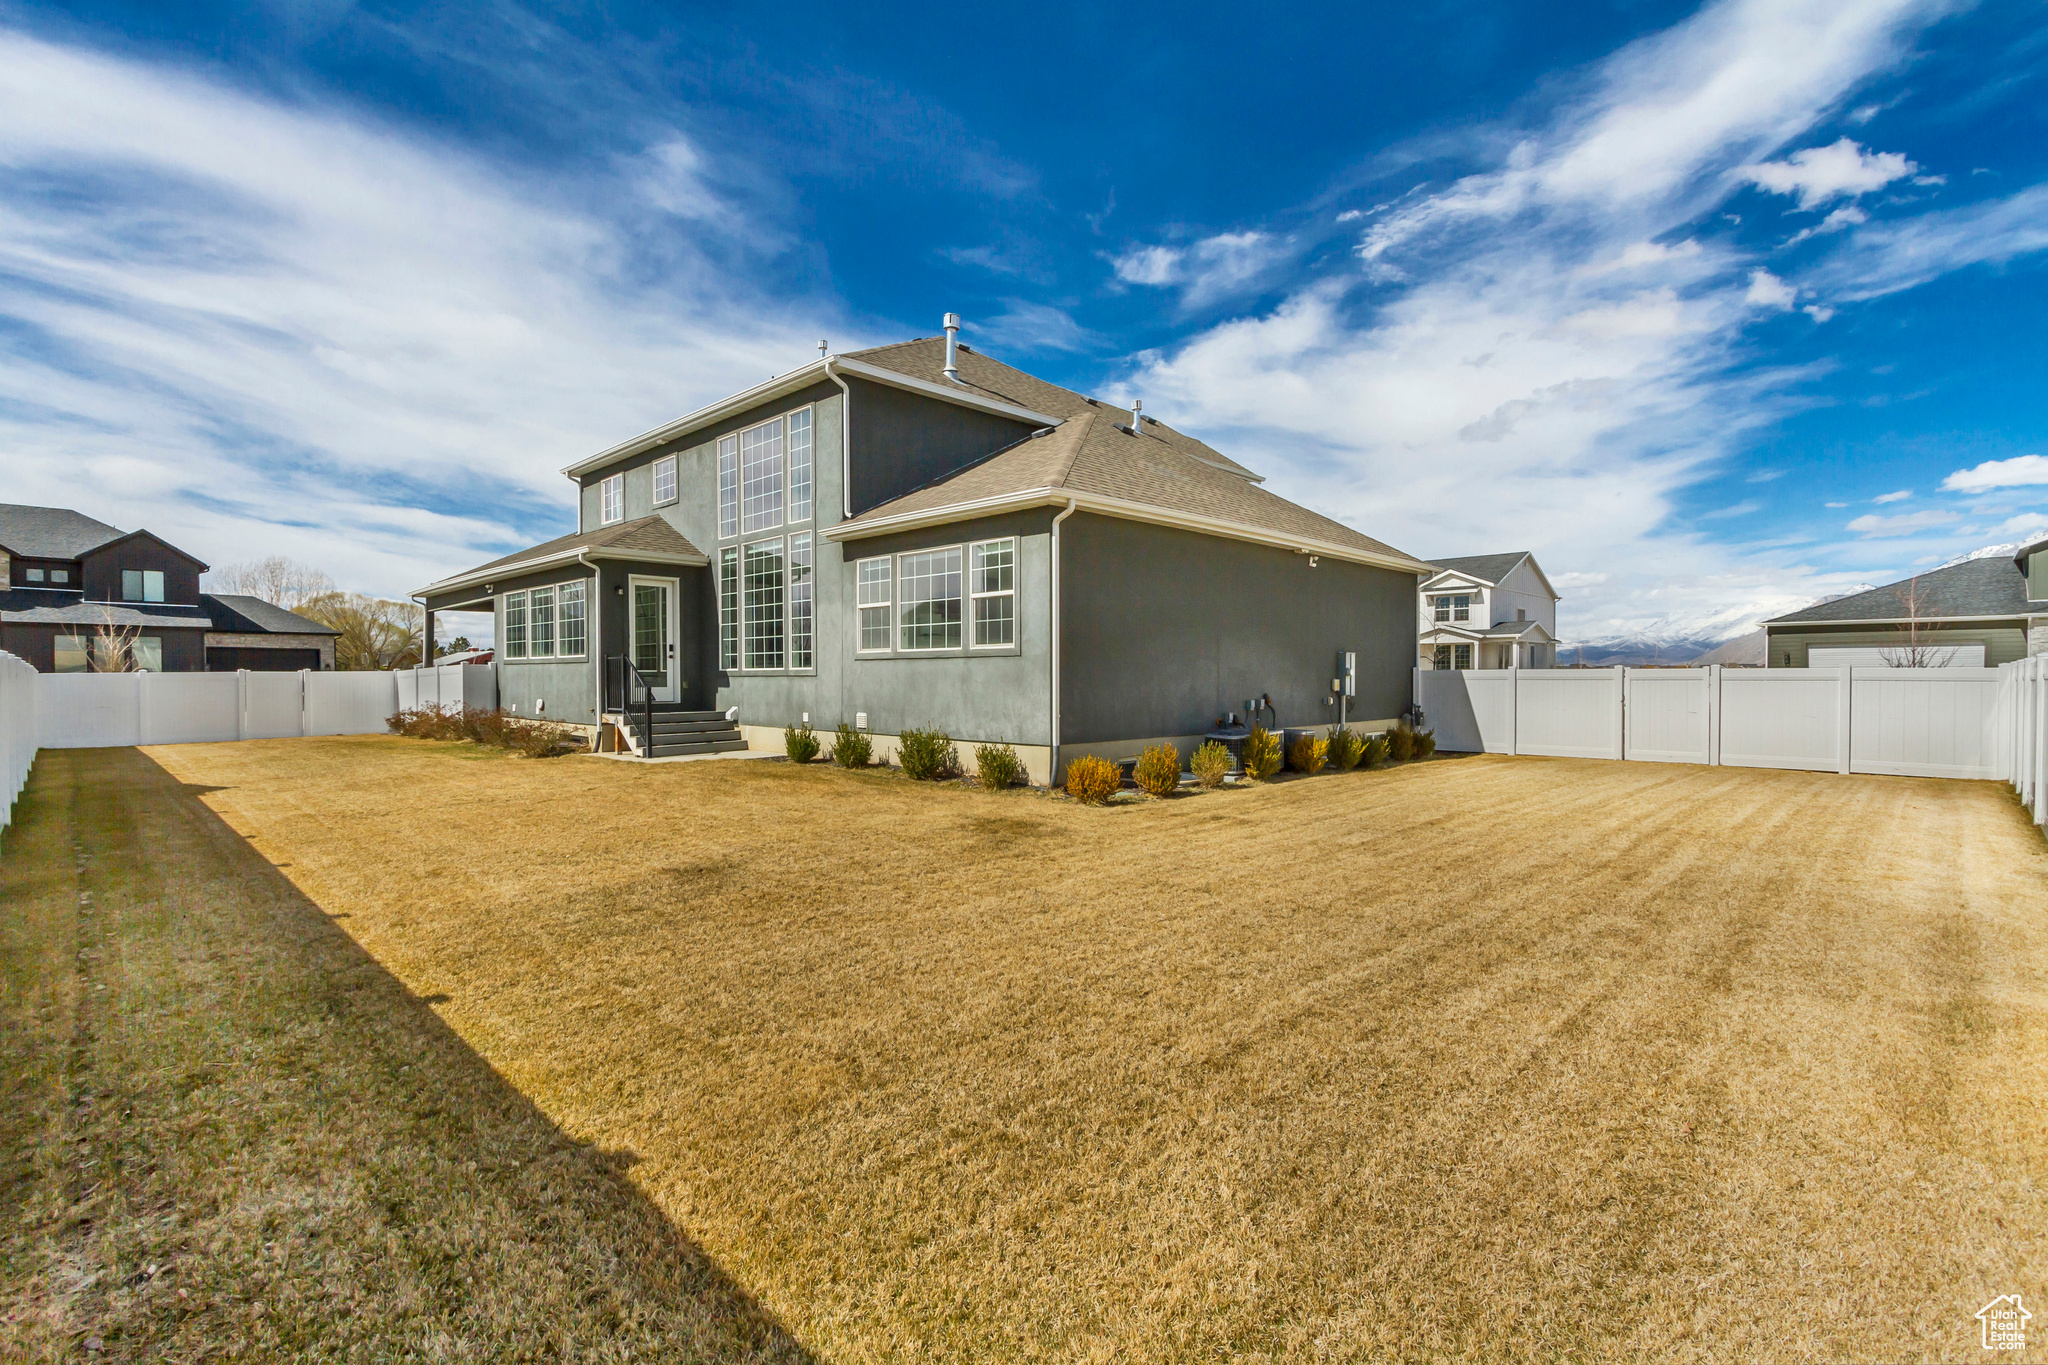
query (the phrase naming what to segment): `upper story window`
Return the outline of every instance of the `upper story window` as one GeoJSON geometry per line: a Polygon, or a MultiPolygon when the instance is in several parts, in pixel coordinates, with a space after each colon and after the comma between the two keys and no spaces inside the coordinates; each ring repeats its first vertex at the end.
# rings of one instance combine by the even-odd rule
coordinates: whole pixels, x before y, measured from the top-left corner
{"type": "Polygon", "coordinates": [[[1528,619],[1527,610],[1524,608],[1517,608],[1516,617],[1517,622],[1526,622],[1528,619]]]}
{"type": "Polygon", "coordinates": [[[677,460],[675,456],[668,456],[656,461],[653,467],[653,502],[657,507],[677,500],[677,460]]]}
{"type": "Polygon", "coordinates": [[[1463,621],[1470,621],[1472,600],[1470,594],[1447,594],[1433,597],[1434,613],[1434,620],[1438,622],[1463,621]]]}
{"type": "Polygon", "coordinates": [[[45,571],[41,568],[25,568],[24,573],[24,581],[34,583],[40,583],[45,581],[45,571]]]}
{"type": "Polygon", "coordinates": [[[719,536],[731,538],[811,520],[814,506],[814,439],[812,411],[806,407],[718,439],[719,536]]]}
{"type": "Polygon", "coordinates": [[[159,603],[164,601],[164,575],[162,571],[152,570],[122,570],[122,600],[159,603]]]}
{"type": "Polygon", "coordinates": [[[49,581],[54,584],[68,584],[70,580],[70,573],[68,569],[62,568],[54,568],[49,571],[49,581]]]}
{"type": "Polygon", "coordinates": [[[614,524],[624,519],[624,474],[614,474],[603,479],[599,485],[600,497],[600,523],[604,525],[614,524]]]}

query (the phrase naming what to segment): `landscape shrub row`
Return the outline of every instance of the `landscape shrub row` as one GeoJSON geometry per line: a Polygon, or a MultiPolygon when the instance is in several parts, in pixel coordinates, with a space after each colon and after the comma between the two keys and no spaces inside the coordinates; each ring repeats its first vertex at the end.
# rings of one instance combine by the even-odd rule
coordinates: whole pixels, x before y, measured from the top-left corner
{"type": "Polygon", "coordinates": [[[391,733],[408,737],[444,741],[465,741],[500,748],[530,757],[547,757],[580,749],[582,745],[568,725],[522,718],[503,710],[483,708],[442,709],[431,707],[397,712],[387,718],[386,725],[391,733]]]}
{"type": "MultiPolygon", "coordinates": [[[[942,730],[911,728],[898,735],[897,761],[906,776],[919,781],[945,781],[963,776],[963,768],[955,741],[942,730]]],[[[974,753],[977,780],[984,788],[999,789],[1024,783],[1027,776],[1023,762],[1010,744],[984,744],[976,747],[974,753]]],[[[842,722],[834,734],[832,748],[824,757],[838,766],[851,769],[868,768],[874,761],[872,737],[842,722]]],[[[823,744],[807,722],[784,729],[785,753],[792,762],[809,763],[818,759],[823,744]]]]}

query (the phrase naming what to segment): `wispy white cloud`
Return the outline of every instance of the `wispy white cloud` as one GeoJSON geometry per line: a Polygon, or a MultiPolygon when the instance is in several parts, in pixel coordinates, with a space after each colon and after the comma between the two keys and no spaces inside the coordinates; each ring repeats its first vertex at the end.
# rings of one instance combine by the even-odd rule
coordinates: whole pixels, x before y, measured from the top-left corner
{"type": "Polygon", "coordinates": [[[1780,278],[1720,236],[1695,236],[1696,225],[1742,182],[1736,171],[1765,164],[1812,130],[1867,78],[1900,62],[1919,27],[1945,10],[1916,0],[1723,0],[1600,64],[1544,125],[1504,139],[1512,148],[1495,166],[1394,202],[1357,239],[1362,272],[1304,284],[1268,314],[1226,321],[1143,363],[1133,383],[1235,450],[1260,451],[1275,488],[1405,547],[1437,555],[1532,543],[1553,574],[1603,573],[1567,596],[1564,631],[1574,636],[1732,632],[1762,616],[1804,605],[1847,576],[1797,561],[1787,549],[1743,549],[1706,538],[1681,512],[1689,487],[1718,466],[1748,431],[1788,410],[1797,373],[1738,364],[1759,311],[1795,308],[1803,281],[1780,278]]]}
{"type": "Polygon", "coordinates": [[[1998,488],[2048,485],[2048,458],[2037,454],[2030,454],[2007,459],[1983,462],[1969,469],[1953,471],[1943,482],[1942,488],[1949,491],[1980,492],[1998,488]]]}
{"type": "Polygon", "coordinates": [[[1260,230],[1211,235],[1185,247],[1154,245],[1135,248],[1115,258],[1112,265],[1118,278],[1130,284],[1180,288],[1188,307],[1199,307],[1241,292],[1257,284],[1268,271],[1287,257],[1289,246],[1285,239],[1260,230]]]}
{"type": "Polygon", "coordinates": [[[1925,510],[1890,516],[1867,514],[1854,519],[1847,524],[1846,529],[1866,537],[1894,537],[1910,535],[1931,529],[1951,526],[1963,520],[1959,514],[1940,510],[1925,510]]]}
{"type": "Polygon", "coordinates": [[[1912,497],[1912,492],[1909,488],[1905,490],[1898,490],[1874,497],[1871,502],[1881,505],[1906,500],[1912,497]]]}
{"type": "Polygon", "coordinates": [[[1830,235],[1869,222],[1869,216],[1863,209],[1850,205],[1833,210],[1819,224],[1803,229],[1787,240],[1786,246],[1791,246],[1818,236],[1830,235]]]}
{"type": "Polygon", "coordinates": [[[319,561],[347,583],[398,591],[559,526],[571,490],[555,471],[572,459],[804,360],[830,317],[802,316],[736,282],[784,241],[777,227],[715,189],[702,145],[673,129],[584,185],[520,183],[459,150],[337,111],[261,100],[173,70],[0,32],[0,312],[12,320],[0,385],[11,499],[71,505],[126,527],[145,525],[203,556],[222,561],[277,551],[319,561]]]}
{"type": "Polygon", "coordinates": [[[1840,302],[1864,300],[1914,287],[1947,273],[1977,264],[1998,264],[2048,248],[2048,185],[2036,185],[2004,198],[1872,224],[1853,233],[1843,248],[1804,276],[1824,295],[1840,302]]]}
{"type": "Polygon", "coordinates": [[[1829,146],[1800,150],[1786,159],[1741,167],[1736,173],[1737,177],[1775,194],[1796,195],[1801,209],[1811,209],[1836,198],[1860,196],[1912,175],[1919,167],[1899,153],[1870,153],[1846,136],[1829,146]]]}
{"type": "Polygon", "coordinates": [[[970,322],[967,327],[971,334],[986,338],[993,344],[1023,351],[1085,351],[1099,349],[1107,344],[1107,338],[1080,325],[1063,309],[1019,299],[1004,300],[1004,311],[984,322],[970,322]]]}

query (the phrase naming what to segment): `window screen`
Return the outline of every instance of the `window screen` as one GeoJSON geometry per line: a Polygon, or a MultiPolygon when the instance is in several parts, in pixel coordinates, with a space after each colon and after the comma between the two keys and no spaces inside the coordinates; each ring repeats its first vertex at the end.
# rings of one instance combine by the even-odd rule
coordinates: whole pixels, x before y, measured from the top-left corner
{"type": "Polygon", "coordinates": [[[785,666],[785,584],[784,543],[780,538],[745,545],[742,569],[742,628],[743,666],[748,669],[776,669],[785,666]]]}
{"type": "Polygon", "coordinates": [[[1015,540],[1006,539],[974,545],[971,549],[971,594],[973,601],[973,642],[977,647],[1004,646],[1015,644],[1015,540]]]}
{"type": "Polygon", "coordinates": [[[792,523],[807,521],[811,518],[813,497],[812,414],[808,408],[788,414],[787,444],[789,519],[792,523]]]}
{"type": "Polygon", "coordinates": [[[812,536],[808,533],[790,536],[788,578],[789,612],[789,668],[807,669],[813,666],[813,634],[814,596],[812,536]]]}
{"type": "Polygon", "coordinates": [[[906,651],[924,651],[960,648],[962,631],[962,549],[955,547],[898,556],[899,598],[898,602],[899,648],[906,651]]]}
{"type": "Polygon", "coordinates": [[[738,550],[728,547],[721,555],[720,598],[720,649],[721,667],[729,670],[739,667],[739,579],[738,550]]]}
{"type": "Polygon", "coordinates": [[[586,583],[579,581],[562,585],[559,589],[558,616],[558,652],[560,656],[572,657],[583,656],[586,646],[586,583]]]}
{"type": "Polygon", "coordinates": [[[720,438],[718,445],[719,534],[722,539],[739,535],[739,499],[738,436],[730,435],[720,438]]]}
{"type": "Polygon", "coordinates": [[[886,651],[890,648],[891,592],[891,561],[885,557],[862,561],[858,565],[859,650],[865,652],[886,651]]]}
{"type": "Polygon", "coordinates": [[[749,533],[782,525],[784,504],[783,467],[783,422],[778,418],[740,433],[741,493],[741,534],[749,533]]]}

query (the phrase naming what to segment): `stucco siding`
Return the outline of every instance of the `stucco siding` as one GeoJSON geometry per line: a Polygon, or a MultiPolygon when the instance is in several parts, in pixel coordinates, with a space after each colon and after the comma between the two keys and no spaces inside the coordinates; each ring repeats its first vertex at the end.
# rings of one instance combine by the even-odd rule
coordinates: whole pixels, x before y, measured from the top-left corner
{"type": "Polygon", "coordinates": [[[1030,436],[1034,424],[949,403],[885,385],[849,377],[855,405],[853,441],[853,515],[892,500],[1030,436]]]}
{"type": "Polygon", "coordinates": [[[1415,576],[1324,558],[1312,569],[1307,555],[1163,527],[1078,514],[1062,523],[1062,744],[1096,744],[1149,736],[1183,736],[1205,732],[1226,711],[1241,711],[1247,697],[1270,693],[1282,726],[1323,727],[1335,721],[1338,708],[1326,704],[1340,651],[1358,653],[1358,692],[1347,708],[1359,720],[1395,717],[1409,705],[1415,642],[1415,576]]]}

